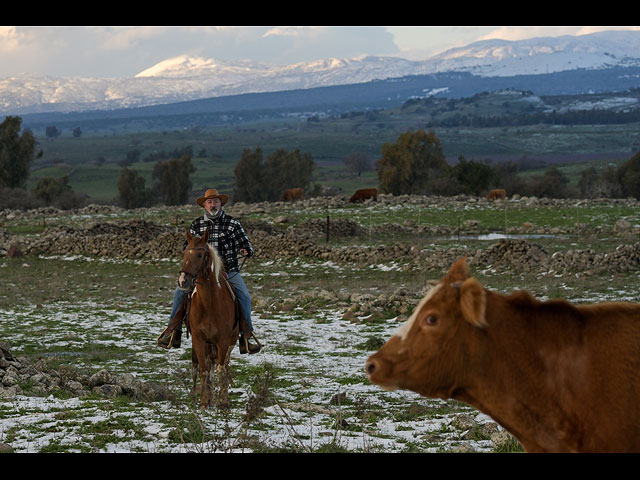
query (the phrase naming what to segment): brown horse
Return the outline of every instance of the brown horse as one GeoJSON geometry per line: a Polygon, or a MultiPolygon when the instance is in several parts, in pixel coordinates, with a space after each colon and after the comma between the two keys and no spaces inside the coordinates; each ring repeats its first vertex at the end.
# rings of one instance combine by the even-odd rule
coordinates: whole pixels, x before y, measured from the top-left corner
{"type": "Polygon", "coordinates": [[[198,373],[200,378],[200,408],[204,409],[214,405],[213,399],[214,381],[217,373],[219,388],[217,407],[222,408],[229,408],[228,389],[230,381],[229,362],[231,352],[239,338],[239,324],[236,320],[236,304],[230,286],[225,278],[223,263],[215,249],[207,243],[208,231],[201,237],[193,237],[187,229],[188,244],[184,252],[181,273],[185,273],[185,284],[194,286],[191,296],[187,327],[192,336],[192,360],[193,392],[195,396],[198,373]]]}

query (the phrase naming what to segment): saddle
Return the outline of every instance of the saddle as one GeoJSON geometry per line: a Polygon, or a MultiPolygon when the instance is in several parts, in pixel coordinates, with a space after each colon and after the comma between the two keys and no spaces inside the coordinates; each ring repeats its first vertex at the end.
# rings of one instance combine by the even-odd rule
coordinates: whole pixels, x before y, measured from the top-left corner
{"type": "MultiPolygon", "coordinates": [[[[160,347],[170,349],[173,344],[177,329],[184,323],[186,326],[186,334],[188,339],[190,334],[189,315],[193,291],[190,291],[184,298],[182,303],[164,331],[160,335],[157,342],[160,347]],[[161,343],[159,339],[170,336],[168,344],[161,343]]],[[[245,317],[244,316],[234,289],[232,285],[228,280],[226,271],[223,275],[224,282],[230,293],[235,305],[234,326],[238,325],[242,335],[246,332],[251,336],[251,331],[245,317]]]]}

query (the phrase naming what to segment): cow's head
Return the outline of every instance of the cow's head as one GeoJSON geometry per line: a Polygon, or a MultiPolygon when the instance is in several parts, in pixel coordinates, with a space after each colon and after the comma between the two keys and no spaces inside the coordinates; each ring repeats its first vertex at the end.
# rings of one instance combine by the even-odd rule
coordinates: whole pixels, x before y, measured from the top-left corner
{"type": "Polygon", "coordinates": [[[451,268],[448,273],[436,286],[432,287],[415,309],[412,315],[380,349],[368,359],[365,368],[370,381],[387,390],[408,389],[430,397],[451,398],[476,356],[478,337],[483,335],[485,326],[486,291],[475,279],[469,276],[469,268],[465,259],[460,259],[451,268]]]}

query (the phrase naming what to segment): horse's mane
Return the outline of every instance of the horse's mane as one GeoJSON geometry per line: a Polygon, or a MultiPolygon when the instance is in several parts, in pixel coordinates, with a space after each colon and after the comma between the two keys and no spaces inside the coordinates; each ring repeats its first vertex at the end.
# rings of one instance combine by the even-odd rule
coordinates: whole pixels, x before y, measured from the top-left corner
{"type": "Polygon", "coordinates": [[[222,260],[217,251],[211,244],[207,244],[210,254],[210,259],[209,270],[214,273],[215,279],[219,281],[220,273],[224,270],[224,266],[222,260]]]}

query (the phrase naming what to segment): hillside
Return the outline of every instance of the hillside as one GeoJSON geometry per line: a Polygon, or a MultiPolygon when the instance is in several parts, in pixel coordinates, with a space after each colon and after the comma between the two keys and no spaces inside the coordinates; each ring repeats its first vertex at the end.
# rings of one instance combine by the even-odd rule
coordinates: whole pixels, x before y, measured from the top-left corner
{"type": "Polygon", "coordinates": [[[487,77],[455,72],[408,76],[392,79],[370,81],[365,83],[284,91],[235,95],[146,107],[69,113],[23,114],[24,126],[38,133],[43,133],[47,126],[54,125],[63,130],[72,130],[78,126],[83,132],[104,133],[138,132],[250,123],[258,121],[297,118],[305,119],[312,116],[334,116],[353,111],[397,108],[410,99],[432,96],[436,98],[459,99],[471,97],[479,93],[510,89],[533,92],[540,96],[583,95],[607,92],[622,92],[639,87],[640,67],[617,67],[605,69],[568,71],[536,75],[522,75],[511,77],[487,77]]]}
{"type": "Polygon", "coordinates": [[[460,99],[418,98],[409,100],[399,109],[393,110],[397,113],[424,117],[430,126],[449,127],[465,126],[470,127],[516,126],[542,124],[565,125],[610,124],[622,124],[640,121],[640,89],[636,88],[624,92],[543,96],[536,95],[532,92],[509,89],[492,92],[482,92],[470,97],[460,99]]]}
{"type": "Polygon", "coordinates": [[[137,152],[139,161],[130,166],[145,178],[148,186],[152,184],[152,171],[156,161],[171,158],[173,152],[189,147],[197,170],[193,177],[194,191],[211,184],[231,191],[235,182],[234,168],[244,149],[261,148],[266,155],[281,148],[311,153],[316,163],[312,182],[346,191],[378,185],[375,171],[365,172],[360,178],[346,170],[342,161],[351,152],[362,152],[374,163],[379,157],[384,142],[395,142],[400,134],[410,130],[422,129],[435,131],[447,158],[452,164],[460,157],[495,162],[510,160],[543,168],[549,164],[566,165],[567,173],[574,179],[587,165],[604,166],[610,163],[617,164],[630,158],[640,147],[640,132],[637,119],[640,90],[636,89],[624,93],[542,96],[530,91],[504,90],[480,93],[460,99],[432,97],[411,99],[393,108],[364,111],[352,111],[330,116],[316,114],[305,119],[297,117],[277,120],[266,118],[238,124],[172,129],[156,132],[123,132],[106,135],[89,131],[77,138],[63,128],[60,137],[49,138],[37,134],[38,147],[45,153],[32,164],[32,172],[28,187],[32,188],[40,178],[68,176],[73,189],[101,201],[111,201],[117,194],[117,182],[122,168],[117,164],[131,151],[137,152]]]}

